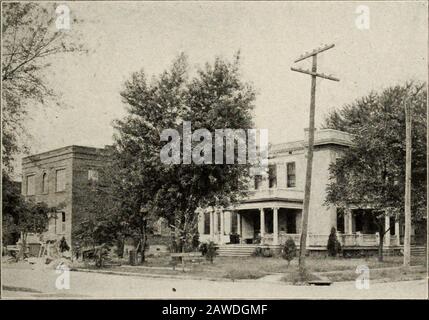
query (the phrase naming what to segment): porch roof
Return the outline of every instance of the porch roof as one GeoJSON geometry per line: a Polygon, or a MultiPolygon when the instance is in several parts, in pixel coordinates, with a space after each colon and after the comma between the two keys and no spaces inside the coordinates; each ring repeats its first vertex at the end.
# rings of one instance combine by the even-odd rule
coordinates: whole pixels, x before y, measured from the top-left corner
{"type": "Polygon", "coordinates": [[[246,210],[250,209],[271,208],[276,207],[278,208],[303,209],[303,200],[301,199],[288,198],[276,197],[270,197],[268,198],[261,198],[253,200],[245,199],[227,209],[230,210],[246,210]]]}

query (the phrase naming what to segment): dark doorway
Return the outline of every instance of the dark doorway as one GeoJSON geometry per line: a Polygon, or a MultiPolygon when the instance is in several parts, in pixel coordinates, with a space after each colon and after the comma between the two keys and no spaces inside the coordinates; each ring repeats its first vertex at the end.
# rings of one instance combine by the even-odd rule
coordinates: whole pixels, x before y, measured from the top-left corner
{"type": "Polygon", "coordinates": [[[375,234],[378,230],[378,228],[373,214],[371,210],[362,210],[358,209],[360,210],[354,210],[355,222],[355,230],[356,232],[360,232],[364,234],[375,234]]]}
{"type": "Polygon", "coordinates": [[[286,214],[286,225],[287,233],[289,233],[293,234],[297,233],[296,228],[296,212],[291,211],[287,211],[286,214]]]}

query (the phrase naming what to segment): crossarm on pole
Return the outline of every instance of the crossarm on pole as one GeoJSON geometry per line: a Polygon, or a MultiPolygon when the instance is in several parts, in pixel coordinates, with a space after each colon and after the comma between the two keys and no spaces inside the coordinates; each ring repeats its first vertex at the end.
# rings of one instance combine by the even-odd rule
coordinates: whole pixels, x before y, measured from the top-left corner
{"type": "Polygon", "coordinates": [[[322,73],[318,73],[310,71],[311,70],[306,70],[298,68],[291,67],[292,72],[293,71],[302,73],[307,74],[318,77],[334,81],[340,81],[339,79],[334,77],[330,75],[326,75],[322,73]]]}
{"type": "Polygon", "coordinates": [[[303,60],[322,52],[330,49],[334,47],[336,45],[332,44],[329,44],[331,45],[326,45],[313,50],[309,53],[307,52],[302,55],[297,59],[294,62],[296,63],[303,60]]]}

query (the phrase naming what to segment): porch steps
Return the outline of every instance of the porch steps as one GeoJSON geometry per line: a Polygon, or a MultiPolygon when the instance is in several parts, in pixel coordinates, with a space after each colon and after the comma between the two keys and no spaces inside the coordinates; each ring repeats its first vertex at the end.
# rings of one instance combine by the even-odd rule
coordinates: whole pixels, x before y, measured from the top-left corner
{"type": "Polygon", "coordinates": [[[226,245],[219,245],[217,250],[218,256],[224,257],[245,256],[251,256],[255,249],[259,245],[255,244],[230,244],[226,245]]]}
{"type": "MultiPolygon", "coordinates": [[[[245,256],[251,256],[257,247],[261,247],[261,245],[259,244],[228,244],[226,245],[219,245],[217,250],[218,256],[224,257],[245,256]]],[[[271,245],[269,246],[272,250],[280,247],[271,245]]]]}
{"type": "Polygon", "coordinates": [[[427,250],[425,246],[411,246],[411,255],[414,256],[426,256],[427,254],[427,250]]]}

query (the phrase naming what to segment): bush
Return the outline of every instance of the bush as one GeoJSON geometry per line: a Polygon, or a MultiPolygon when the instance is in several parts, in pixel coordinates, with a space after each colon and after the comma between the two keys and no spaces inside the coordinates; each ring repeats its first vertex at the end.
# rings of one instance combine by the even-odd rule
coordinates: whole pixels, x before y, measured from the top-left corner
{"type": "Polygon", "coordinates": [[[252,252],[252,256],[257,257],[272,257],[273,255],[270,248],[268,247],[256,247],[253,253],[252,252]]]}
{"type": "Polygon", "coordinates": [[[198,233],[194,235],[192,239],[192,250],[194,250],[198,249],[198,248],[200,244],[199,238],[199,234],[198,233]]]}
{"type": "Polygon", "coordinates": [[[295,243],[293,239],[289,237],[286,242],[283,248],[282,253],[282,257],[288,261],[288,266],[289,266],[291,261],[296,257],[297,251],[295,243]]]}
{"type": "Polygon", "coordinates": [[[206,257],[206,259],[212,263],[214,258],[217,254],[216,250],[217,250],[215,243],[212,241],[211,241],[207,243],[201,243],[199,249],[199,250],[202,254],[202,255],[206,257]]]}
{"type": "Polygon", "coordinates": [[[95,260],[95,263],[96,267],[100,268],[104,267],[105,263],[108,259],[109,257],[109,253],[110,249],[106,243],[95,248],[94,256],[95,260]]]}
{"type": "Polygon", "coordinates": [[[68,245],[64,236],[63,236],[60,241],[59,246],[60,252],[62,252],[62,253],[66,251],[69,251],[70,249],[69,245],[68,245]]]}
{"type": "Polygon", "coordinates": [[[240,242],[239,238],[241,237],[236,233],[231,233],[230,236],[230,243],[233,244],[239,244],[240,242]]]}
{"type": "Polygon", "coordinates": [[[328,240],[327,247],[328,255],[334,257],[339,253],[341,252],[341,245],[337,238],[336,233],[336,229],[333,227],[331,230],[328,240]]]}

